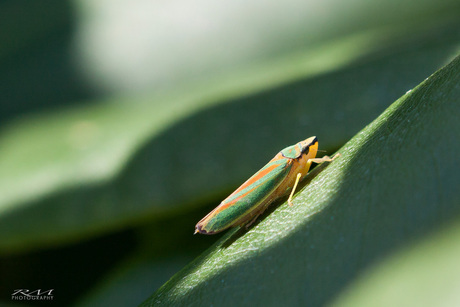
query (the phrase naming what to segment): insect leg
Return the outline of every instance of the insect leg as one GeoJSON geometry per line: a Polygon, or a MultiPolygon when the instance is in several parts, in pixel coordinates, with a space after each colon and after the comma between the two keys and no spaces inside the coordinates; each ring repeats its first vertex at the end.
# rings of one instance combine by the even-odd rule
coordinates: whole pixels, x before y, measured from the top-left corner
{"type": "MultiPolygon", "coordinates": [[[[307,160],[306,165],[306,167],[308,170],[313,162],[318,164],[324,162],[331,162],[336,158],[340,156],[340,153],[338,153],[331,158],[329,156],[325,156],[321,158],[315,158],[307,160]]],[[[288,204],[291,206],[293,206],[292,199],[301,176],[301,173],[298,173],[293,187],[288,199],[288,204]]]]}
{"type": "Polygon", "coordinates": [[[331,162],[341,155],[340,153],[335,154],[332,158],[328,156],[325,156],[321,158],[316,158],[310,159],[307,161],[307,165],[310,166],[312,162],[319,164],[319,163],[326,162],[331,162]]]}
{"type": "Polygon", "coordinates": [[[245,228],[247,229],[257,220],[259,216],[263,214],[264,212],[272,202],[273,201],[269,201],[268,203],[257,212],[256,213],[254,217],[246,224],[245,223],[245,228]]]}
{"type": "Polygon", "coordinates": [[[257,219],[257,218],[262,214],[260,213],[256,214],[255,216],[250,222],[245,225],[245,228],[248,229],[257,219]]]}
{"type": "Polygon", "coordinates": [[[293,206],[292,199],[301,176],[301,173],[298,173],[296,177],[296,179],[293,187],[288,199],[288,202],[289,206],[293,206]]]}

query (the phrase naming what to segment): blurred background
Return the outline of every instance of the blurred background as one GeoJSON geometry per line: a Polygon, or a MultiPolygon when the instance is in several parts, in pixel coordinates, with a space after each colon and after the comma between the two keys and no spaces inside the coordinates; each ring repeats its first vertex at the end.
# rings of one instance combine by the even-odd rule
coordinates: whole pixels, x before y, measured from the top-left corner
{"type": "Polygon", "coordinates": [[[142,302],[173,275],[217,240],[217,236],[192,236],[196,222],[281,149],[313,135],[318,136],[321,148],[331,154],[375,118],[395,100],[453,59],[458,53],[460,44],[460,4],[456,0],[382,1],[351,0],[303,1],[162,1],[140,0],[131,1],[47,0],[42,1],[2,0],[0,4],[0,303],[13,304],[10,298],[14,289],[54,289],[54,302],[32,302],[31,305],[135,305],[142,302]]]}

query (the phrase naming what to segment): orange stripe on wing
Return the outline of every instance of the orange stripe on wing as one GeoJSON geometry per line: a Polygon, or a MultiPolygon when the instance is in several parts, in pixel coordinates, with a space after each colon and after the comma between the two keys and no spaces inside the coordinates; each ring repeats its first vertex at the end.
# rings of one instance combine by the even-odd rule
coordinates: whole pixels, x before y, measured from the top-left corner
{"type": "MultiPolygon", "coordinates": [[[[225,202],[225,199],[216,209],[216,213],[220,212],[233,205],[240,200],[255,190],[258,187],[254,187],[254,188],[250,190],[236,198],[228,202],[225,202]]],[[[228,199],[230,197],[229,195],[228,199]]]]}
{"type": "Polygon", "coordinates": [[[267,164],[270,166],[266,166],[260,170],[255,174],[251,177],[236,190],[230,195],[225,199],[222,202],[216,209],[216,213],[220,212],[229,207],[233,205],[237,202],[251,193],[258,188],[264,183],[263,180],[256,186],[250,187],[258,181],[262,179],[269,174],[274,170],[280,167],[280,164],[275,164],[269,165],[277,160],[284,160],[285,158],[281,156],[281,157],[276,156],[267,164]],[[245,189],[249,189],[237,197],[232,199],[232,197],[245,190],[245,189]],[[230,202],[226,200],[231,199],[230,202]]]}
{"type": "Polygon", "coordinates": [[[253,184],[257,181],[261,179],[278,167],[280,166],[278,165],[274,164],[276,165],[271,165],[271,166],[261,170],[254,175],[244,183],[234,192],[229,196],[236,194],[242,190],[253,184]]]}

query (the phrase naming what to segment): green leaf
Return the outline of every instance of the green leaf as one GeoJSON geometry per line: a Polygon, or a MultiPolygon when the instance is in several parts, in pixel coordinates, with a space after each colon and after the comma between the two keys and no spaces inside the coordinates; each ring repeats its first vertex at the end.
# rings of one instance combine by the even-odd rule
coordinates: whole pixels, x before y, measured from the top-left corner
{"type": "Polygon", "coordinates": [[[321,306],[330,302],[349,282],[381,257],[431,232],[453,217],[460,215],[460,202],[458,164],[458,154],[460,147],[459,99],[460,95],[460,56],[391,105],[387,110],[340,149],[341,157],[319,171],[302,192],[298,193],[294,200],[295,206],[291,207],[284,204],[248,231],[235,229],[230,231],[215,245],[170,280],[145,302],[144,306],[178,306],[229,305],[237,299],[240,306],[262,305],[267,306],[321,306]]]}
{"type": "Polygon", "coordinates": [[[411,245],[368,270],[348,287],[334,302],[333,306],[418,306],[456,306],[460,304],[460,295],[458,291],[460,284],[460,267],[457,262],[460,257],[460,224],[458,219],[449,227],[417,244],[411,245]]]}

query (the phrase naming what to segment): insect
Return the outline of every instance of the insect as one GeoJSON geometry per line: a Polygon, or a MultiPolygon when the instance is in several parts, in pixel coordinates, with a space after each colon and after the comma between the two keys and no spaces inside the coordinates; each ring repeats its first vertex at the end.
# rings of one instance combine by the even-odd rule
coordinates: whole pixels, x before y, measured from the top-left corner
{"type": "Polygon", "coordinates": [[[213,210],[197,223],[194,233],[210,234],[214,234],[225,230],[231,227],[245,225],[249,227],[267,208],[273,201],[286,194],[287,190],[292,189],[287,202],[292,206],[292,198],[300,178],[306,175],[312,163],[330,162],[341,154],[337,154],[332,158],[325,156],[321,158],[315,158],[318,150],[318,139],[314,136],[281,150],[277,155],[229,196],[225,199],[213,210]]]}

